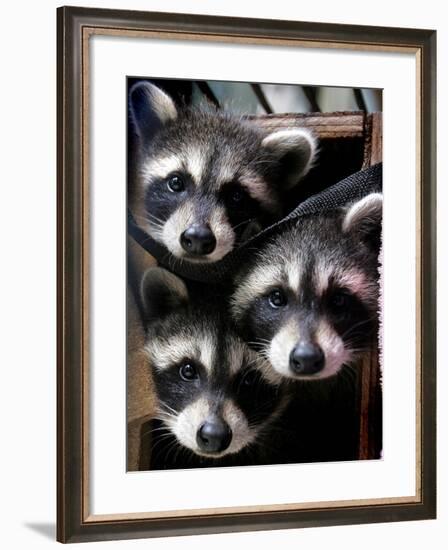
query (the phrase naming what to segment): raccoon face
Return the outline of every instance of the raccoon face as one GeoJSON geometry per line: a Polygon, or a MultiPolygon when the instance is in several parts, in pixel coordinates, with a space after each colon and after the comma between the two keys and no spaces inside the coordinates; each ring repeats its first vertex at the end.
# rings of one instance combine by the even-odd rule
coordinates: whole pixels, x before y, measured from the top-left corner
{"type": "Polygon", "coordinates": [[[163,244],[177,258],[193,262],[215,262],[221,259],[240,243],[245,241],[281,215],[281,199],[286,189],[296,184],[308,172],[315,155],[315,140],[307,130],[282,130],[266,135],[249,122],[215,110],[177,108],[169,97],[157,87],[147,82],[139,82],[130,91],[130,114],[140,142],[139,164],[141,205],[138,215],[140,224],[154,239],[163,244]]]}
{"type": "Polygon", "coordinates": [[[158,416],[180,444],[200,456],[218,458],[239,452],[255,442],[281,411],[284,400],[280,389],[265,379],[257,354],[248,348],[226,325],[225,321],[218,315],[208,313],[196,304],[191,304],[186,287],[180,279],[162,268],[152,268],[146,272],[142,285],[148,331],[145,349],[151,365],[159,404],[158,416]]]}
{"type": "Polygon", "coordinates": [[[276,238],[260,252],[254,266],[241,276],[232,300],[232,314],[244,337],[272,366],[270,378],[274,381],[283,377],[295,379],[322,379],[335,375],[343,365],[355,360],[361,352],[371,345],[378,327],[378,262],[382,209],[382,195],[372,193],[345,210],[336,212],[329,216],[302,218],[297,225],[276,238]]]}

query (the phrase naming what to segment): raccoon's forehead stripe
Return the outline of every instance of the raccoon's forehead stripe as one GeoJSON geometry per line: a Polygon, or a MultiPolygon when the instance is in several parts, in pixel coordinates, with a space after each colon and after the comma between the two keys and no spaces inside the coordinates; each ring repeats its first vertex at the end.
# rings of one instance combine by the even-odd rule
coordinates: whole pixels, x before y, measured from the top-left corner
{"type": "Polygon", "coordinates": [[[251,272],[247,279],[243,280],[236,290],[232,300],[234,312],[237,314],[242,313],[254,298],[264,295],[270,289],[286,285],[295,293],[299,293],[300,288],[303,276],[303,269],[298,257],[294,257],[291,259],[285,259],[279,255],[277,263],[265,263],[261,260],[260,264],[251,272]]]}
{"type": "MultiPolygon", "coordinates": [[[[191,148],[179,153],[160,157],[156,156],[145,161],[142,167],[143,185],[148,185],[153,181],[159,179],[165,179],[174,172],[187,172],[197,187],[200,187],[209,168],[209,154],[205,150],[198,148],[191,148]]],[[[265,180],[254,172],[245,170],[241,173],[237,173],[239,166],[233,166],[234,162],[229,158],[228,162],[222,159],[215,165],[214,185],[218,188],[224,184],[237,179],[251,197],[270,211],[274,212],[278,211],[278,204],[273,192],[265,180]]]]}
{"type": "Polygon", "coordinates": [[[216,347],[216,343],[214,338],[210,335],[203,335],[200,341],[200,360],[203,366],[210,372],[212,369],[215,362],[216,347]]]}
{"type": "Polygon", "coordinates": [[[337,268],[333,265],[318,265],[315,270],[316,286],[316,290],[319,295],[323,295],[328,288],[331,280],[332,286],[337,286],[342,288],[346,288],[353,294],[357,296],[364,302],[369,302],[376,299],[375,283],[370,280],[364,272],[356,269],[348,269],[344,270],[337,268]]]}
{"type": "Polygon", "coordinates": [[[158,157],[152,157],[145,162],[142,167],[142,174],[144,178],[144,182],[147,184],[152,180],[165,178],[171,173],[179,171],[183,168],[183,158],[175,155],[168,155],[170,156],[158,157]]]}
{"type": "Polygon", "coordinates": [[[186,166],[188,172],[196,185],[199,185],[201,181],[207,166],[207,155],[205,151],[196,147],[193,147],[186,150],[183,155],[184,163],[186,166]]]}
{"type": "Polygon", "coordinates": [[[196,147],[192,147],[176,154],[172,153],[166,156],[154,156],[146,160],[142,167],[142,173],[147,183],[155,179],[164,179],[174,172],[187,172],[191,177],[195,184],[199,185],[206,170],[207,166],[207,152],[202,149],[196,147]]]}
{"type": "Polygon", "coordinates": [[[294,258],[294,261],[290,261],[286,267],[285,271],[287,276],[288,284],[289,288],[295,293],[298,294],[301,286],[302,276],[302,270],[298,260],[294,258]]]}
{"type": "Polygon", "coordinates": [[[168,368],[185,359],[198,360],[207,371],[211,372],[215,359],[215,352],[216,344],[213,337],[207,334],[198,334],[194,338],[190,335],[179,336],[175,335],[165,338],[153,338],[146,344],[145,349],[151,363],[157,370],[163,370],[168,368]]]}
{"type": "Polygon", "coordinates": [[[283,277],[283,268],[279,263],[275,264],[268,264],[264,265],[261,263],[252,271],[248,277],[239,284],[232,298],[232,306],[234,311],[237,316],[241,315],[255,298],[261,296],[270,288],[281,282],[283,277]]]}

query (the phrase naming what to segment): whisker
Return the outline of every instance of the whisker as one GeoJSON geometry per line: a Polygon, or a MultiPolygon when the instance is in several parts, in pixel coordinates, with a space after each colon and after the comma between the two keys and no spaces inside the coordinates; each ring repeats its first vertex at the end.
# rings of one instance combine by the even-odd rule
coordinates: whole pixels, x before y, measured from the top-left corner
{"type": "Polygon", "coordinates": [[[376,317],[371,317],[367,319],[359,322],[352,326],[346,331],[341,335],[342,340],[343,339],[354,330],[366,324],[376,320],[376,317]]]}
{"type": "Polygon", "coordinates": [[[146,225],[147,224],[151,226],[151,229],[156,228],[154,229],[163,230],[165,223],[164,221],[158,218],[148,218],[141,216],[135,216],[136,221],[142,225],[146,225]]]}
{"type": "Polygon", "coordinates": [[[234,226],[231,226],[233,230],[235,230],[241,226],[247,224],[251,223],[255,218],[250,218],[252,219],[245,220],[241,222],[234,226]]]}
{"type": "Polygon", "coordinates": [[[141,437],[145,437],[150,434],[152,434],[158,432],[164,432],[169,431],[169,428],[165,426],[160,427],[154,428],[153,428],[141,433],[141,437]]]}
{"type": "Polygon", "coordinates": [[[177,416],[179,414],[178,411],[166,403],[164,402],[160,402],[159,407],[163,410],[167,410],[173,413],[177,416]]]}

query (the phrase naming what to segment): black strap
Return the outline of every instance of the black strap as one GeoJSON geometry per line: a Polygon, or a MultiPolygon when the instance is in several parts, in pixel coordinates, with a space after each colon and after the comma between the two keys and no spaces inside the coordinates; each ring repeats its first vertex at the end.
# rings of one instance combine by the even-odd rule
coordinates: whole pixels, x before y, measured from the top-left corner
{"type": "Polygon", "coordinates": [[[132,213],[128,210],[128,232],[145,250],[155,257],[160,265],[172,271],[181,277],[204,283],[223,284],[227,283],[229,278],[235,273],[253,252],[257,250],[264,241],[283,230],[300,217],[317,214],[330,211],[345,205],[370,193],[380,191],[382,187],[382,164],[380,163],[365,170],[355,173],[323,191],[310,197],[300,204],[290,213],[286,217],[265,229],[228,254],[221,260],[212,264],[197,264],[177,259],[168,251],[166,247],[153,239],[137,225],[132,213]]]}

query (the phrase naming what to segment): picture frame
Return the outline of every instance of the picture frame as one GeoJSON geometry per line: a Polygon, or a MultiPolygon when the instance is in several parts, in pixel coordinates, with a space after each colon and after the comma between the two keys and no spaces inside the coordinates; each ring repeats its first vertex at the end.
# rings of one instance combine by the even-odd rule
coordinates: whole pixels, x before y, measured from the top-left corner
{"type": "Polygon", "coordinates": [[[60,542],[72,542],[224,532],[262,530],[436,518],[436,310],[435,306],[436,284],[436,169],[435,146],[436,118],[436,32],[431,30],[388,28],[161,13],[63,7],[58,9],[58,57],[57,61],[58,131],[58,219],[57,223],[58,255],[58,343],[57,402],[58,470],[57,537],[60,542]],[[92,514],[90,508],[92,473],[89,469],[91,438],[89,411],[91,373],[89,360],[95,334],[90,330],[90,310],[92,267],[95,261],[91,255],[89,230],[91,221],[89,174],[91,169],[89,99],[89,42],[94,35],[160,40],[186,40],[224,44],[274,45],[280,48],[309,48],[363,52],[407,53],[414,58],[416,69],[416,233],[415,238],[416,266],[415,297],[416,303],[415,482],[415,494],[410,496],[389,495],[374,499],[348,499],[337,502],[317,502],[293,505],[272,502],[270,506],[226,507],[189,513],[185,510],[110,514],[92,514]]]}

